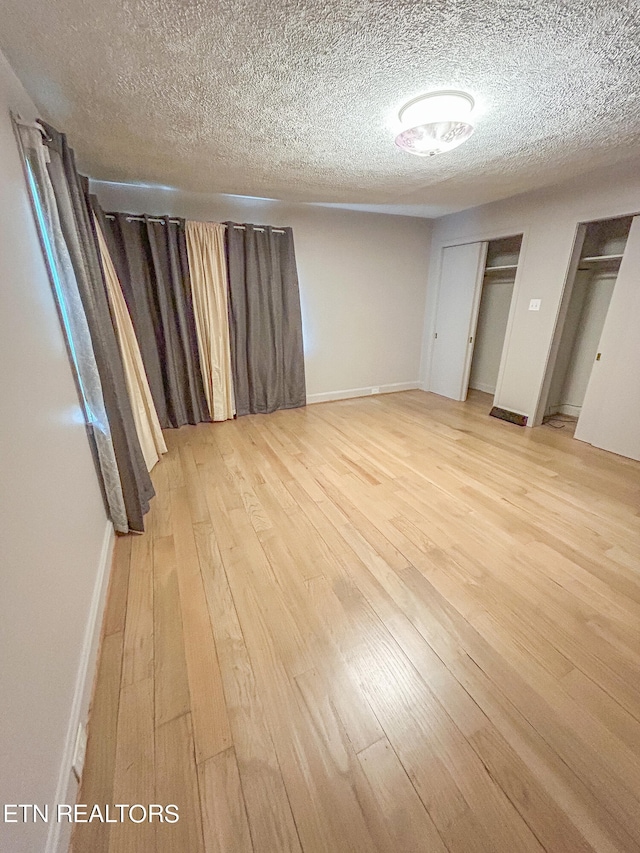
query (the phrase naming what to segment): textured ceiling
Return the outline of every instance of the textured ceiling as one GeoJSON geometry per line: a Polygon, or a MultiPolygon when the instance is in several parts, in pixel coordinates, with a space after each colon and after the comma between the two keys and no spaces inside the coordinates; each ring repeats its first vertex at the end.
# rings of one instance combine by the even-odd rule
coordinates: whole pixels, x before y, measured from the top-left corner
{"type": "Polygon", "coordinates": [[[45,118],[67,133],[84,170],[98,179],[162,184],[200,192],[230,193],[290,200],[373,206],[396,205],[426,215],[460,209],[550,183],[597,166],[640,155],[640,3],[605,0],[377,0],[250,0],[2,0],[0,7],[0,45],[45,118]],[[400,103],[434,88],[462,88],[474,94],[479,106],[476,134],[462,147],[434,158],[416,158],[395,148],[390,120],[400,103]]]}

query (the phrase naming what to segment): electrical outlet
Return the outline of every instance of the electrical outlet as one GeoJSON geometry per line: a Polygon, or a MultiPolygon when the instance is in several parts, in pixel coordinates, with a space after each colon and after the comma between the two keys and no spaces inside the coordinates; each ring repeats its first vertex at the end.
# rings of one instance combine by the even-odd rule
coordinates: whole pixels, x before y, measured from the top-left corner
{"type": "Polygon", "coordinates": [[[372,387],[371,390],[371,394],[377,394],[380,392],[380,388],[378,387],[372,387]]]}
{"type": "Polygon", "coordinates": [[[529,310],[532,311],[539,311],[541,306],[541,300],[539,299],[531,299],[529,305],[529,310]]]}
{"type": "Polygon", "coordinates": [[[81,723],[78,728],[74,753],[72,768],[78,782],[80,781],[84,765],[87,743],[87,734],[85,728],[81,723]]]}

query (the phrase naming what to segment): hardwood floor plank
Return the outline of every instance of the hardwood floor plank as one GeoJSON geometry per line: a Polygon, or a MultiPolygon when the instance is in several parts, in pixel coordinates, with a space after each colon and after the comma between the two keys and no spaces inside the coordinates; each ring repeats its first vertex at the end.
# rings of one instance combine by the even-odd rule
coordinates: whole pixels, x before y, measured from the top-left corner
{"type": "MultiPolygon", "coordinates": [[[[113,799],[101,799],[97,801],[116,804],[145,805],[158,802],[155,789],[156,767],[154,720],[154,699],[153,678],[149,677],[121,686],[117,731],[116,758],[113,785],[113,799]]],[[[128,809],[124,813],[124,820],[111,824],[109,834],[109,853],[138,853],[142,850],[155,850],[155,824],[147,821],[135,822],[128,819],[128,809]]],[[[136,820],[140,819],[141,813],[137,810],[134,815],[136,820]]],[[[86,853],[92,849],[87,846],[86,853]]]]}
{"type": "MultiPolygon", "coordinates": [[[[156,494],[151,504],[150,511],[145,521],[145,531],[158,538],[168,535],[172,531],[170,496],[170,482],[171,466],[158,463],[154,468],[151,475],[156,494]]],[[[170,433],[167,429],[163,434],[167,441],[170,433]]]]}
{"type": "Polygon", "coordinates": [[[132,545],[132,540],[136,537],[132,534],[127,536],[119,536],[115,544],[112,570],[106,600],[104,621],[102,634],[108,636],[114,633],[123,633],[125,626],[129,577],[132,545]]]}
{"type": "Polygon", "coordinates": [[[123,645],[123,669],[122,680],[124,685],[130,685],[144,679],[151,679],[153,675],[153,625],[154,621],[153,606],[153,541],[150,535],[137,536],[132,540],[125,626],[123,645]]]}
{"type": "MultiPolygon", "coordinates": [[[[456,619],[464,646],[474,658],[486,660],[492,672],[515,688],[521,688],[520,700],[528,713],[537,717],[541,728],[556,738],[558,745],[564,747],[567,757],[571,754],[575,762],[585,761],[585,754],[592,750],[599,755],[600,782],[604,788],[610,787],[614,779],[618,780],[619,797],[616,801],[616,811],[630,815],[634,809],[640,808],[640,766],[616,736],[611,734],[600,722],[578,703],[574,702],[558,681],[551,676],[524,650],[507,648],[505,639],[494,645],[492,634],[486,640],[471,626],[456,619]],[[529,702],[525,704],[524,695],[529,695],[529,702]]],[[[435,591],[423,576],[409,570],[403,573],[409,585],[420,590],[423,600],[429,597],[431,602],[436,601],[435,591]]],[[[456,612],[448,608],[449,614],[456,612]]]]}
{"type": "Polygon", "coordinates": [[[193,723],[196,758],[198,764],[229,748],[232,744],[231,734],[217,652],[209,615],[187,495],[184,490],[177,489],[172,491],[172,510],[176,525],[174,535],[176,546],[178,587],[191,713],[193,723]]]}
{"type": "Polygon", "coordinates": [[[182,619],[178,587],[176,554],[173,536],[164,536],[154,541],[154,672],[155,694],[155,723],[158,727],[169,721],[190,711],[190,699],[185,657],[182,619]]]}
{"type": "Polygon", "coordinates": [[[391,849],[398,851],[415,851],[415,853],[446,853],[447,849],[441,837],[422,804],[405,771],[387,739],[383,738],[357,754],[358,759],[373,791],[380,811],[385,817],[392,845],[391,849]]]}
{"type": "Polygon", "coordinates": [[[573,853],[592,853],[594,847],[588,843],[580,831],[580,827],[573,824],[559,806],[532,775],[524,763],[518,758],[491,724],[471,735],[470,742],[490,774],[500,785],[509,799],[540,842],[545,850],[555,849],[573,853]]]}
{"type": "Polygon", "coordinates": [[[458,851],[455,828],[461,818],[467,826],[476,825],[474,841],[478,849],[489,851],[528,850],[540,852],[542,848],[504,793],[490,776],[467,740],[448,716],[419,676],[390,638],[385,644],[379,640],[367,659],[363,657],[358,664],[368,698],[391,744],[410,776],[435,825],[449,848],[458,851]]]}
{"type": "MultiPolygon", "coordinates": [[[[85,759],[85,766],[78,795],[78,802],[88,804],[100,804],[113,803],[116,757],[118,714],[122,668],[123,633],[112,633],[103,638],[90,715],[91,722],[85,759]]],[[[88,850],[98,853],[107,853],[109,849],[110,824],[95,821],[87,823],[75,823],[73,829],[71,850],[75,853],[88,850]]],[[[116,573],[116,562],[114,559],[114,577],[116,573]]]]}
{"type": "Polygon", "coordinates": [[[346,666],[342,666],[340,661],[334,668],[327,667],[323,673],[315,669],[296,676],[296,682],[305,700],[309,712],[312,716],[316,707],[327,703],[331,706],[347,735],[354,752],[358,754],[384,736],[384,732],[368,705],[359,685],[346,666]]]}
{"type": "Polygon", "coordinates": [[[230,748],[205,761],[199,768],[200,792],[202,810],[205,853],[252,853],[253,849],[240,778],[234,748],[230,748]]]}
{"type": "Polygon", "coordinates": [[[609,695],[604,688],[594,682],[579,669],[574,669],[562,679],[563,686],[574,700],[596,717],[613,734],[623,742],[632,754],[636,754],[640,759],[640,722],[630,714],[609,695]]]}
{"type": "Polygon", "coordinates": [[[277,850],[286,853],[298,853],[301,849],[295,824],[269,729],[266,723],[262,699],[257,687],[252,663],[249,657],[217,543],[210,524],[199,524],[194,528],[205,588],[220,664],[229,718],[254,849],[263,853],[277,850]]]}
{"type": "Polygon", "coordinates": [[[200,484],[197,465],[194,453],[194,443],[197,448],[197,430],[193,427],[193,435],[189,434],[187,442],[180,447],[180,458],[185,477],[185,487],[187,495],[192,523],[204,522],[209,520],[209,512],[205,496],[200,484]]]}
{"type": "Polygon", "coordinates": [[[178,850],[193,853],[203,853],[204,847],[201,804],[190,714],[186,713],[161,725],[156,730],[156,759],[155,802],[164,805],[170,804],[178,806],[180,818],[174,823],[163,822],[155,823],[155,850],[159,853],[173,853],[178,850]]]}
{"type": "MultiPolygon", "coordinates": [[[[366,852],[376,848],[351,780],[355,773],[357,759],[345,732],[329,703],[314,707],[315,716],[309,715],[302,697],[266,636],[267,626],[264,613],[253,590],[248,590],[240,606],[246,615],[242,625],[249,652],[255,663],[256,679],[264,701],[264,708],[303,849],[311,851],[349,850],[366,852]]],[[[237,589],[232,582],[234,597],[238,600],[237,589]]]]}
{"type": "MultiPolygon", "coordinates": [[[[627,832],[637,833],[637,824],[631,816],[634,810],[634,798],[629,789],[617,781],[608,766],[606,754],[597,755],[588,740],[582,741],[574,734],[571,716],[565,721],[561,720],[547,702],[544,692],[538,693],[541,684],[530,686],[513,666],[506,661],[476,632],[434,590],[428,595],[423,579],[420,583],[427,606],[421,614],[413,614],[412,620],[418,629],[466,687],[469,669],[473,670],[476,680],[482,672],[489,690],[504,694],[510,706],[515,708],[555,751],[563,766],[571,769],[575,777],[570,784],[575,785],[577,778],[592,794],[591,809],[604,809],[603,818],[609,832],[620,832],[627,845],[631,843],[627,832]],[[463,669],[458,664],[461,651],[465,653],[463,669]],[[618,815],[617,822],[611,823],[612,815],[618,815]],[[586,766],[591,766],[591,772],[585,772],[586,766]],[[615,790],[620,798],[612,795],[615,790]]],[[[477,680],[470,693],[477,700],[477,680]]],[[[529,732],[530,741],[534,743],[533,733],[529,732]]]]}

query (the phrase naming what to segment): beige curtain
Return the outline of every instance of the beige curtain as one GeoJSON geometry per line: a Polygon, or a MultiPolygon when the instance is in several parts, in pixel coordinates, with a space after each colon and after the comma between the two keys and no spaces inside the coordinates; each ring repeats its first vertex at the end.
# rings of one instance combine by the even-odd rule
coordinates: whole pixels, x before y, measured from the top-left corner
{"type": "Polygon", "coordinates": [[[220,224],[186,221],[186,234],[192,292],[200,359],[206,395],[212,419],[218,421],[234,418],[235,407],[229,335],[228,302],[228,287],[225,251],[225,226],[220,224]]]}
{"type": "Polygon", "coordinates": [[[138,344],[125,300],[99,223],[94,217],[110,305],[116,328],[116,332],[122,355],[126,382],[131,404],[137,434],[148,470],[150,471],[158,461],[161,454],[166,453],[167,449],[149,387],[138,344]]]}

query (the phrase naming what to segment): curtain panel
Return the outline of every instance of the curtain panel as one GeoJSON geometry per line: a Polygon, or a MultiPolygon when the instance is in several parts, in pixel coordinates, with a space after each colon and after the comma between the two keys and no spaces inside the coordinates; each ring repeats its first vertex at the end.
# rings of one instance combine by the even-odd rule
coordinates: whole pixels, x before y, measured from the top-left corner
{"type": "Polygon", "coordinates": [[[298,280],[292,228],[279,229],[227,222],[227,260],[229,284],[229,312],[230,338],[236,409],[238,415],[253,413],[269,413],[276,410],[305,406],[306,394],[302,326],[298,280]]]}
{"type": "Polygon", "coordinates": [[[77,376],[79,390],[86,418],[93,438],[102,488],[109,515],[117,531],[127,532],[128,524],[121,483],[105,406],[102,388],[86,316],[78,288],[74,270],[61,227],[55,196],[48,172],[49,153],[44,145],[39,131],[18,125],[18,131],[23,148],[36,217],[41,235],[41,240],[70,354],[77,376]]]}
{"type": "Polygon", "coordinates": [[[228,310],[228,284],[225,245],[225,226],[220,224],[187,221],[185,226],[198,344],[205,392],[213,421],[219,421],[234,418],[235,407],[229,333],[228,310]]]}
{"type": "Polygon", "coordinates": [[[96,219],[95,223],[102,263],[105,274],[107,292],[122,356],[126,382],[138,437],[148,471],[152,470],[162,454],[166,453],[167,449],[153,401],[133,327],[121,289],[100,225],[96,219]]]}
{"type": "Polygon", "coordinates": [[[102,217],[98,216],[132,321],[158,417],[163,429],[211,421],[207,403],[200,364],[192,299],[184,221],[175,222],[166,217],[139,217],[135,220],[122,212],[102,217]]]}
{"type": "Polygon", "coordinates": [[[149,510],[149,502],[154,492],[139,442],[129,399],[121,356],[108,301],[95,230],[88,200],[88,182],[80,177],[76,169],[74,153],[68,144],[65,136],[49,125],[42,122],[47,134],[46,144],[49,152],[48,172],[55,197],[62,233],[69,253],[92,342],[94,355],[101,381],[105,407],[110,429],[126,512],[128,529],[138,532],[144,531],[144,514],[149,510]]]}

